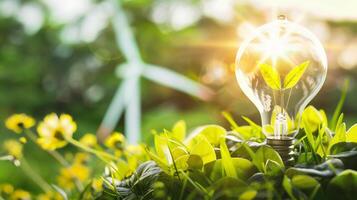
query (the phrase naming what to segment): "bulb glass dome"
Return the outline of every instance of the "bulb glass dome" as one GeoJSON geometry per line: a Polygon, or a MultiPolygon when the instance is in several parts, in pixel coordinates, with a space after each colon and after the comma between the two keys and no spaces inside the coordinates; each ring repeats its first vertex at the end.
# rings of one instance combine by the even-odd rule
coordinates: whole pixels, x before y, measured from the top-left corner
{"type": "Polygon", "coordinates": [[[293,137],[298,133],[301,113],[306,106],[318,92],[321,88],[325,80],[327,72],[327,60],[325,52],[317,37],[305,28],[295,23],[291,22],[280,16],[277,20],[262,26],[257,29],[252,36],[243,42],[238,51],[236,59],[236,78],[242,90],[254,104],[260,112],[264,134],[268,137],[273,138],[293,137]]]}

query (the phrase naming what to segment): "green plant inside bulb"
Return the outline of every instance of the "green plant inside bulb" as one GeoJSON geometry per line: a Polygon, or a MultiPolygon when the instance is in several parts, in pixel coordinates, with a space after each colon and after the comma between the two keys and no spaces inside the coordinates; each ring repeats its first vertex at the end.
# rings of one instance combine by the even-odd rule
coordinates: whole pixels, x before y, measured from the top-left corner
{"type": "Polygon", "coordinates": [[[306,106],[321,88],[325,80],[327,71],[327,60],[324,49],[319,41],[310,31],[299,25],[288,21],[282,18],[262,26],[256,30],[252,36],[243,42],[238,50],[236,62],[236,75],[238,83],[242,90],[254,104],[260,112],[264,134],[269,138],[277,139],[292,138],[298,133],[301,113],[306,106]]]}

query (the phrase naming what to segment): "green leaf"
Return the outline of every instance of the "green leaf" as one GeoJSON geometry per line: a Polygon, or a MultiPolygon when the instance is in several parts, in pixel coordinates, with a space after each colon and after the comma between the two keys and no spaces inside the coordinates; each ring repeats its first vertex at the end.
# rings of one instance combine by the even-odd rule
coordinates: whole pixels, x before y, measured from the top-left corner
{"type": "Polygon", "coordinates": [[[280,90],[281,88],[281,82],[280,77],[277,70],[270,65],[264,63],[260,63],[259,66],[259,68],[264,80],[269,87],[275,90],[280,90]]]}
{"type": "Polygon", "coordinates": [[[117,183],[115,183],[117,194],[123,199],[137,199],[135,198],[142,199],[152,199],[153,185],[155,183],[159,176],[162,171],[161,170],[156,164],[156,163],[152,161],[148,161],[146,162],[141,164],[131,176],[117,183]]]}
{"type": "Polygon", "coordinates": [[[246,180],[254,174],[257,170],[253,163],[249,160],[242,158],[232,158],[233,164],[237,173],[238,178],[244,180],[246,180]]]}
{"type": "Polygon", "coordinates": [[[67,194],[66,193],[63,189],[58,186],[54,184],[52,184],[52,186],[61,196],[64,200],[68,200],[67,194]]]}
{"type": "Polygon", "coordinates": [[[331,140],[329,144],[328,151],[328,153],[330,153],[331,147],[335,144],[342,142],[346,142],[346,127],[345,123],[342,123],[342,124],[338,126],[336,131],[335,134],[335,135],[331,140]]]}
{"type": "Polygon", "coordinates": [[[335,158],[339,159],[343,162],[345,170],[346,169],[352,169],[357,170],[357,143],[353,142],[341,142],[332,146],[330,152],[329,158],[335,158]]]}
{"type": "Polygon", "coordinates": [[[210,162],[214,160],[216,160],[216,155],[213,147],[209,142],[207,138],[202,135],[197,135],[197,136],[193,138],[190,142],[189,147],[188,147],[191,154],[199,155],[201,157],[204,164],[210,162]]]}
{"type": "Polygon", "coordinates": [[[262,131],[262,127],[255,123],[250,119],[244,116],[241,117],[250,125],[251,129],[251,138],[260,139],[265,139],[265,137],[262,131]]]}
{"type": "Polygon", "coordinates": [[[188,160],[190,156],[191,155],[186,154],[188,155],[183,155],[175,159],[175,165],[177,170],[181,170],[179,169],[185,170],[189,167],[188,164],[188,160]]]}
{"type": "Polygon", "coordinates": [[[329,199],[356,199],[355,192],[356,194],[357,184],[357,172],[352,170],[345,170],[337,176],[332,179],[329,184],[327,188],[328,195],[329,199]]]}
{"type": "Polygon", "coordinates": [[[291,70],[286,76],[284,80],[284,89],[288,89],[294,87],[301,78],[304,73],[310,62],[308,61],[306,61],[298,65],[291,70]]]}
{"type": "MultiPolygon", "coordinates": [[[[79,199],[83,200],[86,199],[95,199],[95,196],[99,196],[101,195],[94,191],[93,190],[93,186],[92,188],[93,180],[91,180],[84,188],[80,193],[79,196],[78,200],[79,199]]],[[[64,200],[68,200],[65,198],[62,199],[64,200]]],[[[63,195],[61,196],[63,197],[63,195]]],[[[41,199],[40,197],[39,199],[41,199]]]]}
{"type": "MultiPolygon", "coordinates": [[[[203,198],[206,199],[237,199],[242,193],[246,191],[248,187],[246,183],[238,179],[237,179],[230,177],[224,177],[216,181],[212,186],[213,190],[213,194],[211,198],[203,198]]],[[[204,199],[202,198],[195,198],[198,199],[204,199]]]]}
{"type": "Polygon", "coordinates": [[[318,161],[322,160],[321,156],[319,154],[315,154],[315,152],[308,152],[304,153],[300,153],[298,157],[297,162],[299,164],[311,165],[316,164],[316,160],[318,161]]]}
{"type": "Polygon", "coordinates": [[[306,135],[309,143],[311,146],[313,150],[314,151],[315,151],[316,145],[315,139],[314,138],[313,133],[311,129],[311,125],[309,124],[308,119],[304,118],[302,118],[302,122],[304,129],[306,135]]]}
{"type": "Polygon", "coordinates": [[[309,130],[312,132],[314,132],[319,128],[320,124],[325,123],[326,123],[324,117],[324,113],[318,110],[314,107],[312,106],[308,106],[303,112],[302,117],[302,121],[306,122],[304,123],[302,123],[302,129],[305,125],[308,126],[309,126],[309,130]]]}
{"type": "Polygon", "coordinates": [[[193,132],[188,139],[189,140],[198,136],[204,136],[209,142],[211,144],[215,146],[221,145],[220,144],[220,138],[226,136],[226,131],[223,127],[216,125],[205,125],[207,126],[202,126],[194,130],[193,132]]]}
{"type": "Polygon", "coordinates": [[[355,142],[340,142],[335,144],[331,147],[330,151],[331,155],[334,155],[339,154],[343,152],[353,152],[357,153],[357,143],[355,142]]]}
{"type": "Polygon", "coordinates": [[[270,164],[268,165],[266,164],[274,161],[274,163],[282,168],[284,167],[283,161],[282,160],[278,153],[272,148],[268,146],[261,146],[257,151],[252,159],[255,165],[259,170],[260,171],[264,173],[267,173],[267,169],[266,167],[271,165],[270,164]]]}
{"type": "MultiPolygon", "coordinates": [[[[240,180],[247,180],[257,171],[253,163],[249,160],[242,158],[232,157],[232,162],[237,175],[240,180]]],[[[204,171],[205,175],[211,179],[214,182],[221,178],[226,176],[222,173],[223,168],[222,159],[218,159],[214,161],[209,163],[207,163],[204,167],[204,171]]]]}
{"type": "Polygon", "coordinates": [[[310,197],[308,199],[315,199],[316,196],[321,187],[320,183],[314,178],[310,176],[306,175],[295,175],[291,180],[291,182],[294,188],[298,188],[300,190],[298,193],[300,197],[297,199],[306,199],[308,198],[300,198],[305,196],[306,195],[310,197]],[[304,193],[299,193],[302,192],[304,193]]]}
{"type": "Polygon", "coordinates": [[[167,161],[168,160],[167,156],[168,148],[168,140],[167,136],[163,135],[158,135],[157,133],[154,137],[154,141],[155,147],[156,152],[159,158],[163,159],[164,157],[167,161]]]}
{"type": "Polygon", "coordinates": [[[322,116],[323,125],[327,127],[328,127],[328,121],[327,116],[324,110],[320,109],[319,112],[320,112],[320,116],[322,116]]]}
{"type": "Polygon", "coordinates": [[[349,129],[346,134],[346,141],[349,142],[353,142],[357,143],[357,124],[355,124],[350,128],[349,129]]]}
{"type": "Polygon", "coordinates": [[[292,185],[298,188],[303,189],[312,189],[319,185],[319,182],[315,179],[310,176],[306,175],[297,175],[293,177],[291,181],[292,181],[292,185]]]}
{"type": "Polygon", "coordinates": [[[232,128],[233,129],[237,129],[239,126],[234,120],[230,113],[223,111],[222,114],[227,121],[228,121],[232,128]]]}
{"type": "Polygon", "coordinates": [[[286,176],[284,176],[283,181],[283,187],[284,189],[291,199],[296,200],[295,196],[293,194],[293,187],[290,179],[286,176]]]}
{"type": "MultiPolygon", "coordinates": [[[[243,145],[242,143],[236,143],[234,147],[229,150],[233,152],[231,153],[232,157],[238,157],[242,158],[251,159],[251,157],[248,151],[246,146],[249,146],[250,150],[252,151],[256,151],[259,147],[264,145],[264,143],[251,142],[247,142],[243,145]]],[[[227,139],[229,139],[228,137],[227,139]]],[[[254,156],[254,152],[253,153],[254,156]]]]}
{"type": "Polygon", "coordinates": [[[223,177],[222,172],[223,171],[222,166],[222,161],[221,159],[217,159],[217,160],[211,162],[204,165],[204,172],[207,177],[214,182],[218,180],[223,177]]]}
{"type": "Polygon", "coordinates": [[[183,146],[179,146],[174,143],[171,142],[170,141],[169,146],[171,150],[172,157],[175,159],[179,157],[184,155],[188,155],[188,153],[187,149],[183,146]]]}
{"type": "Polygon", "coordinates": [[[241,126],[236,129],[235,128],[233,134],[238,136],[239,138],[244,140],[246,141],[250,140],[251,141],[260,141],[264,140],[265,137],[261,130],[261,127],[257,128],[252,126],[241,126]]]}
{"type": "Polygon", "coordinates": [[[316,151],[318,155],[325,158],[327,155],[327,150],[329,143],[330,139],[331,141],[332,136],[330,135],[330,131],[327,127],[327,121],[325,121],[318,129],[318,136],[316,140],[317,146],[316,151]]]}
{"type": "Polygon", "coordinates": [[[239,196],[239,200],[251,200],[255,198],[257,194],[257,191],[255,190],[250,189],[244,192],[239,196]]]}
{"type": "Polygon", "coordinates": [[[145,149],[147,154],[150,158],[151,159],[157,163],[157,165],[161,166],[159,167],[162,168],[165,172],[169,173],[169,166],[166,160],[166,159],[161,158],[153,153],[147,148],[145,149]]]}
{"type": "Polygon", "coordinates": [[[238,135],[239,137],[240,138],[244,140],[252,140],[253,136],[254,138],[253,132],[254,134],[253,129],[255,129],[251,126],[241,126],[236,129],[234,129],[234,133],[238,135]]]}
{"type": "Polygon", "coordinates": [[[336,107],[332,118],[329,124],[330,124],[330,129],[333,130],[336,128],[337,121],[340,115],[343,105],[345,101],[346,96],[349,85],[349,81],[350,80],[346,79],[343,86],[340,99],[336,107]]]}
{"type": "Polygon", "coordinates": [[[225,142],[225,138],[221,138],[220,145],[220,149],[222,160],[223,167],[225,172],[227,176],[231,177],[236,178],[238,177],[236,171],[234,167],[230,153],[225,142]]]}
{"type": "Polygon", "coordinates": [[[193,155],[190,155],[187,161],[188,167],[191,169],[202,169],[203,165],[203,162],[200,156],[192,154],[193,155]]]}
{"type": "Polygon", "coordinates": [[[242,117],[248,124],[254,128],[256,128],[260,130],[261,130],[261,126],[260,126],[247,117],[243,116],[242,117]]]}
{"type": "Polygon", "coordinates": [[[264,167],[266,172],[265,174],[271,176],[275,176],[279,174],[281,171],[282,173],[282,167],[278,162],[268,159],[266,162],[264,167]]]}
{"type": "Polygon", "coordinates": [[[181,120],[177,122],[176,122],[174,126],[173,125],[172,133],[172,137],[177,140],[181,142],[185,139],[186,133],[186,125],[185,121],[181,120]]]}
{"type": "Polygon", "coordinates": [[[341,113],[336,123],[336,126],[335,131],[337,131],[343,122],[344,115],[345,114],[341,113]]]}
{"type": "Polygon", "coordinates": [[[301,168],[299,167],[292,167],[288,168],[285,172],[285,176],[292,177],[296,175],[307,175],[315,177],[319,177],[328,178],[335,176],[336,173],[339,173],[340,169],[343,168],[344,165],[340,159],[336,159],[332,158],[334,159],[330,159],[319,165],[314,165],[310,167],[306,167],[306,166],[301,168]]]}
{"type": "Polygon", "coordinates": [[[122,160],[121,160],[117,163],[116,164],[115,169],[115,173],[112,175],[115,175],[115,179],[116,178],[119,180],[121,180],[126,177],[126,176],[131,170],[128,163],[122,160]]]}

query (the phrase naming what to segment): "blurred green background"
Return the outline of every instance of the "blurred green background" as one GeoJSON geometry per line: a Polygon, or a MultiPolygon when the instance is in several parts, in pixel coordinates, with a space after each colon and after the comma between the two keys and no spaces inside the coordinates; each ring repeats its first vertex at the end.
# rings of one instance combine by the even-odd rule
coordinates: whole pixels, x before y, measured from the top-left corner
{"type": "MultiPolygon", "coordinates": [[[[152,129],[160,130],[171,127],[174,122],[182,119],[186,120],[189,128],[204,124],[215,123],[227,126],[221,115],[221,111],[227,111],[233,114],[238,123],[243,123],[239,115],[249,116],[258,123],[260,119],[256,109],[242,93],[236,82],[233,68],[236,51],[241,41],[249,36],[251,29],[275,19],[278,14],[286,14],[288,18],[305,26],[318,36],[326,50],[329,61],[329,70],[325,85],[311,104],[324,109],[331,115],[340,97],[341,88],[345,78],[350,79],[350,85],[343,111],[346,115],[347,125],[350,126],[357,121],[357,33],[357,2],[352,0],[341,1],[327,0],[311,1],[307,0],[293,1],[271,0],[264,1],[204,0],[122,0],[123,7],[128,17],[144,62],[162,66],[186,76],[213,89],[215,93],[207,102],[141,78],[142,138],[149,143],[152,129]]],[[[24,112],[40,119],[46,114],[51,112],[71,114],[79,125],[75,138],[86,132],[96,132],[121,80],[115,72],[117,64],[125,62],[125,57],[115,43],[115,34],[110,20],[113,9],[108,1],[82,0],[0,0],[0,119],[2,123],[11,113],[24,112]]],[[[31,182],[22,173],[9,163],[0,162],[0,182],[10,182],[20,187],[32,190],[31,182]]],[[[44,154],[36,147],[26,147],[26,153],[31,157],[30,162],[45,176],[53,180],[52,173],[57,167],[50,158],[43,160],[44,154]]],[[[13,136],[1,123],[0,140],[13,136]]],[[[123,118],[117,125],[116,130],[123,131],[123,118]]]]}

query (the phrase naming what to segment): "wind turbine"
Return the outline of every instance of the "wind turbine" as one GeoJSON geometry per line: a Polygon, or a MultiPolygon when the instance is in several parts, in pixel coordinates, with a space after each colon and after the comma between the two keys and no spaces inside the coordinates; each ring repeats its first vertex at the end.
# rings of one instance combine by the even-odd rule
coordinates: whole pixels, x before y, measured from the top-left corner
{"type": "Polygon", "coordinates": [[[141,115],[140,96],[140,79],[145,78],[151,81],[185,93],[199,98],[203,100],[208,100],[213,93],[211,89],[188,78],[164,67],[151,64],[144,62],[141,56],[127,17],[123,9],[122,9],[120,0],[111,0],[115,12],[112,18],[112,23],[116,38],[116,42],[119,49],[124,55],[126,62],[118,65],[117,67],[116,74],[123,80],[116,91],[112,101],[109,106],[105,114],[97,133],[98,138],[102,140],[112,132],[123,114],[125,115],[124,130],[128,143],[133,144],[137,144],[140,140],[141,115]]]}

